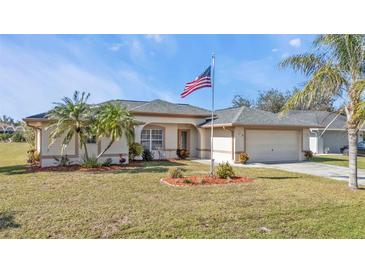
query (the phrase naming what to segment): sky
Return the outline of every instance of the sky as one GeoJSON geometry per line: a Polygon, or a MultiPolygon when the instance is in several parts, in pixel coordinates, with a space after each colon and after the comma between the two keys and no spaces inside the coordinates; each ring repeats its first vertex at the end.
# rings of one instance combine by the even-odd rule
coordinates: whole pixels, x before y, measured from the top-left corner
{"type": "Polygon", "coordinates": [[[278,68],[278,63],[284,58],[291,55],[306,52],[311,49],[314,35],[0,35],[0,115],[7,115],[19,119],[51,109],[54,102],[58,102],[65,96],[71,97],[75,90],[91,93],[89,103],[97,103],[113,99],[146,100],[160,99],[178,103],[187,103],[209,109],[211,108],[211,94],[209,88],[198,90],[182,100],[179,95],[183,89],[185,83],[191,81],[210,65],[212,51],[216,55],[215,78],[215,105],[217,109],[231,106],[234,95],[240,95],[251,100],[257,98],[259,91],[275,88],[285,92],[293,88],[302,86],[306,79],[300,74],[287,69],[278,68]]]}

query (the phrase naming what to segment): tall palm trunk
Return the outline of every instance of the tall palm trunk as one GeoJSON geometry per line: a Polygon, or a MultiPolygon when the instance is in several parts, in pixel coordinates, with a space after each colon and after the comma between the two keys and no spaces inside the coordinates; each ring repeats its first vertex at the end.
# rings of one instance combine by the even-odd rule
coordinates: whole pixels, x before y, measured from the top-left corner
{"type": "Polygon", "coordinates": [[[357,148],[358,134],[358,130],[353,128],[349,128],[348,131],[349,154],[349,187],[352,188],[358,188],[357,173],[357,148]]]}
{"type": "Polygon", "coordinates": [[[115,141],[116,140],[112,139],[105,149],[96,157],[98,159],[110,148],[115,141]]]}
{"type": "Polygon", "coordinates": [[[87,145],[84,139],[83,140],[83,136],[80,135],[82,134],[79,135],[81,146],[82,148],[82,146],[84,147],[85,155],[85,159],[88,160],[89,160],[88,150],[87,149],[87,145]]]}

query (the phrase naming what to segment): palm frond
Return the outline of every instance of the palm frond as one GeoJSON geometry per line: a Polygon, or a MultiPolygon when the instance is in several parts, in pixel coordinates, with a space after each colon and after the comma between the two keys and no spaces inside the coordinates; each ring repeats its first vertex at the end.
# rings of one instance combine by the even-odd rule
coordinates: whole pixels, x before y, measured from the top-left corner
{"type": "Polygon", "coordinates": [[[324,63],[323,56],[314,54],[298,54],[300,55],[296,55],[289,57],[285,58],[284,60],[279,63],[279,66],[283,68],[290,67],[296,71],[298,71],[303,72],[306,76],[310,75],[320,68],[320,67],[324,65],[324,63]]]}
{"type": "Polygon", "coordinates": [[[321,35],[314,41],[314,45],[319,49],[328,48],[332,60],[336,60],[338,64],[342,70],[347,72],[349,77],[353,79],[357,79],[359,74],[363,74],[365,53],[365,35],[361,34],[327,34],[325,35],[321,35]]]}
{"type": "Polygon", "coordinates": [[[321,97],[331,97],[338,96],[341,92],[341,88],[347,81],[342,77],[341,72],[337,67],[327,64],[318,69],[304,87],[304,88],[296,93],[290,98],[288,100],[283,109],[284,113],[298,106],[309,108],[315,99],[321,97]]]}
{"type": "Polygon", "coordinates": [[[108,103],[110,104],[101,105],[96,111],[97,115],[96,116],[94,125],[97,138],[102,138],[104,137],[112,139],[109,144],[104,151],[97,156],[99,157],[111,146],[113,142],[124,137],[127,139],[128,143],[132,142],[134,138],[134,126],[139,123],[135,120],[130,112],[119,104],[108,103]]]}
{"type": "Polygon", "coordinates": [[[353,84],[351,89],[358,95],[361,96],[363,92],[365,89],[365,79],[364,79],[356,81],[354,84],[353,84]]]}

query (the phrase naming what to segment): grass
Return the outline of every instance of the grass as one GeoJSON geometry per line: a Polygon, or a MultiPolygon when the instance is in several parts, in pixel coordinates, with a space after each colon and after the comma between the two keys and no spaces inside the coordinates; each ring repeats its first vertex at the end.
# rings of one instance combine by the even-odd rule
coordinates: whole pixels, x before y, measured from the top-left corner
{"type": "Polygon", "coordinates": [[[0,238],[365,238],[365,191],[352,191],[342,182],[272,169],[246,168],[234,169],[238,174],[253,177],[255,182],[237,185],[188,187],[182,188],[170,187],[159,183],[159,179],[167,175],[169,167],[178,165],[184,168],[187,174],[207,174],[208,166],[186,161],[176,163],[160,162],[152,162],[137,170],[86,173],[82,172],[55,172],[25,173],[23,154],[27,147],[20,144],[0,144],[0,238]]]}
{"type": "MultiPolygon", "coordinates": [[[[313,157],[311,161],[315,162],[332,165],[348,167],[348,156],[347,156],[339,154],[337,155],[318,155],[313,157]]],[[[365,169],[365,157],[358,156],[358,168],[363,169],[365,169]]]]}

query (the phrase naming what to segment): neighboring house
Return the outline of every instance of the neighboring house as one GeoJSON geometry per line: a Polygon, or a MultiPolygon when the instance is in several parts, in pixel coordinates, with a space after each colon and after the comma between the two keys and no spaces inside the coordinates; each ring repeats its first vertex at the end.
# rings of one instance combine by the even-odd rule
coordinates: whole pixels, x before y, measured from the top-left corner
{"type": "MultiPolygon", "coordinates": [[[[288,112],[286,116],[290,118],[294,118],[304,120],[310,123],[320,125],[320,127],[315,127],[310,129],[310,150],[314,152],[319,154],[326,153],[340,153],[340,148],[348,144],[348,138],[346,126],[346,115],[337,115],[337,113],[330,112],[326,111],[306,111],[294,110],[288,112]]],[[[361,129],[359,133],[359,141],[363,141],[364,135],[364,129],[361,129]]]]}
{"type": "MultiPolygon", "coordinates": [[[[304,159],[303,151],[309,150],[309,129],[320,125],[289,117],[280,117],[274,113],[243,107],[217,110],[215,114],[213,143],[214,147],[213,157],[217,162],[226,161],[232,162],[237,161],[240,153],[245,151],[249,154],[251,162],[299,161],[304,159]]],[[[143,123],[135,127],[135,141],[152,151],[156,159],[176,158],[176,148],[182,148],[189,150],[191,158],[210,159],[210,114],[209,110],[186,104],[177,104],[161,100],[143,101],[113,100],[108,102],[118,103],[130,110],[138,121],[143,123]]],[[[23,119],[27,124],[37,130],[37,149],[40,153],[42,166],[55,165],[54,157],[59,157],[61,149],[61,139],[50,145],[46,112],[23,119]]],[[[126,159],[128,152],[128,146],[124,137],[117,142],[107,151],[102,160],[108,158],[112,158],[113,162],[118,162],[121,153],[126,159]]],[[[77,163],[82,161],[83,152],[75,136],[67,148],[66,153],[73,162],[77,163]]],[[[88,145],[89,155],[100,153],[109,141],[105,139],[99,140],[91,140],[88,145]]]]}
{"type": "Polygon", "coordinates": [[[0,133],[13,133],[15,131],[15,127],[11,125],[4,123],[0,122],[0,133]]]}

